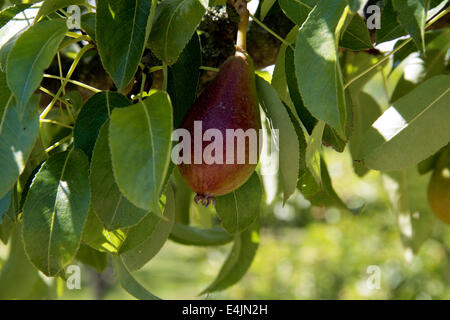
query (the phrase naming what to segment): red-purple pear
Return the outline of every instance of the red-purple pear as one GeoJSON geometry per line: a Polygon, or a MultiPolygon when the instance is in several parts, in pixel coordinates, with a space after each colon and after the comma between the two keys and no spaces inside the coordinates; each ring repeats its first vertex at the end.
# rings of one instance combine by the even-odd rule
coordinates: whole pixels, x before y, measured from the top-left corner
{"type": "MultiPolygon", "coordinates": [[[[238,54],[227,59],[215,78],[202,92],[182,122],[181,128],[187,129],[191,136],[191,163],[181,163],[179,167],[180,173],[191,189],[197,193],[195,201],[201,201],[205,206],[214,200],[214,196],[227,194],[244,184],[255,169],[259,155],[259,130],[261,126],[261,122],[257,96],[256,92],[253,65],[250,57],[245,54],[238,54]],[[211,164],[206,163],[203,156],[200,163],[194,163],[194,121],[201,121],[202,135],[209,129],[215,129],[219,130],[223,139],[223,146],[222,150],[223,162],[216,161],[211,164]],[[256,162],[255,159],[254,148],[250,148],[251,139],[247,136],[244,140],[232,139],[234,150],[227,150],[227,145],[231,149],[230,142],[227,138],[227,129],[236,130],[241,129],[245,132],[253,132],[256,137],[256,162]],[[238,147],[242,153],[243,142],[245,146],[245,161],[242,161],[238,162],[238,147]],[[234,155],[233,161],[227,161],[227,151],[234,155]]],[[[217,138],[213,137],[210,141],[201,141],[202,151],[217,138]]],[[[217,156],[214,150],[212,155],[217,156]]]]}

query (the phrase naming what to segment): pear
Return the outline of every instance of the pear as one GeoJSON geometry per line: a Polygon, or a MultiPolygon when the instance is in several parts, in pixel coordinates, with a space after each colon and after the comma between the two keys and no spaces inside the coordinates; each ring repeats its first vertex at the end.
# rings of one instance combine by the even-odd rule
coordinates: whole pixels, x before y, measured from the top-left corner
{"type": "MultiPolygon", "coordinates": [[[[250,138],[245,138],[245,162],[238,162],[237,156],[239,139],[231,143],[227,137],[227,129],[237,130],[241,129],[245,132],[249,129],[253,129],[256,134],[257,158],[259,157],[259,129],[261,129],[261,122],[255,83],[253,64],[250,57],[244,53],[238,51],[236,55],[227,59],[212,82],[205,88],[183,120],[181,127],[189,131],[191,135],[191,163],[179,163],[179,170],[182,176],[189,186],[197,195],[194,199],[196,203],[201,202],[206,206],[212,201],[214,203],[214,196],[227,194],[244,184],[255,169],[258,161],[251,161],[253,157],[250,153],[250,138]],[[194,163],[194,121],[201,121],[202,129],[202,136],[209,129],[217,129],[222,134],[222,163],[218,160],[208,164],[202,156],[201,163],[194,163]],[[227,161],[227,145],[234,146],[234,158],[232,162],[227,161]]],[[[205,148],[218,138],[214,137],[209,141],[201,141],[202,155],[204,155],[205,148]]],[[[218,149],[210,154],[217,157],[220,153],[218,149]]]]}
{"type": "Polygon", "coordinates": [[[431,207],[435,215],[446,224],[450,225],[450,145],[446,147],[446,148],[440,156],[437,163],[429,183],[428,188],[428,200],[431,207]]]}

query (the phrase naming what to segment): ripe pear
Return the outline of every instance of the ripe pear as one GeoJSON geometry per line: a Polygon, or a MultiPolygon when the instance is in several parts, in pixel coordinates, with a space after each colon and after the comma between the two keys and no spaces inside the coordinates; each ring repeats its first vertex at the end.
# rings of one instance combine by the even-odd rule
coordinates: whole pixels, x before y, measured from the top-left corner
{"type": "MultiPolygon", "coordinates": [[[[257,161],[250,161],[249,151],[249,139],[245,138],[245,161],[242,165],[237,162],[237,147],[238,142],[234,141],[234,160],[231,165],[226,161],[227,149],[226,129],[241,129],[245,132],[249,129],[254,129],[256,133],[257,144],[259,153],[259,130],[261,126],[261,121],[255,84],[253,64],[248,54],[238,53],[226,60],[213,80],[203,91],[183,120],[181,127],[188,130],[191,135],[191,164],[181,163],[179,167],[179,171],[191,189],[198,194],[195,198],[196,204],[200,200],[206,207],[211,201],[214,202],[214,196],[227,194],[244,184],[255,169],[257,161]],[[223,138],[223,146],[222,150],[223,158],[222,164],[218,163],[207,164],[202,156],[201,164],[194,164],[194,121],[202,121],[202,137],[207,129],[219,129],[223,138]]],[[[202,141],[202,155],[206,147],[213,142],[210,141],[202,141]]],[[[212,156],[217,154],[213,151],[212,156]]]]}
{"type": "Polygon", "coordinates": [[[428,190],[428,197],[429,203],[435,215],[446,224],[450,225],[450,144],[443,152],[440,156],[433,173],[429,183],[428,190]]]}

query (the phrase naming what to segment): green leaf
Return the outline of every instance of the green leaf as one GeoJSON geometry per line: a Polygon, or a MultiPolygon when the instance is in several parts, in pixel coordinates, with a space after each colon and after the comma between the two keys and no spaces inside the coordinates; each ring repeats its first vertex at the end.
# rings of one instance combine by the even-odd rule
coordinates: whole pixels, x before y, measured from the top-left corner
{"type": "Polygon", "coordinates": [[[98,49],[105,70],[110,74],[116,85],[119,90],[123,89],[132,80],[140,62],[152,25],[156,0],[149,1],[143,0],[124,1],[108,0],[97,0],[96,25],[96,37],[98,49]]]}
{"type": "Polygon", "coordinates": [[[41,82],[44,70],[49,66],[67,30],[65,21],[56,20],[44,21],[34,25],[27,30],[17,39],[8,56],[6,69],[8,85],[16,99],[19,114],[22,114],[27,103],[41,82]]]}
{"type": "Polygon", "coordinates": [[[114,174],[118,186],[122,194],[138,207],[160,215],[158,203],[169,164],[170,156],[172,125],[172,107],[168,95],[163,92],[156,92],[143,101],[126,108],[114,110],[111,117],[110,128],[110,144],[114,174]]]}
{"type": "Polygon", "coordinates": [[[120,93],[106,91],[97,93],[88,99],[81,109],[74,126],[74,146],[84,151],[90,160],[95,143],[101,127],[109,118],[114,108],[122,108],[131,105],[131,101],[120,93]]]}
{"type": "Polygon", "coordinates": [[[153,53],[166,64],[171,65],[175,63],[183,49],[189,41],[200,23],[208,5],[208,1],[204,0],[165,0],[158,5],[155,20],[152,31],[149,38],[149,45],[153,53]]]}
{"type": "Polygon", "coordinates": [[[31,6],[31,4],[27,3],[25,4],[17,4],[4,9],[0,13],[0,28],[1,28],[5,25],[13,18],[18,14],[22,12],[31,6]]]}
{"type": "Polygon", "coordinates": [[[94,40],[95,43],[96,39],[95,27],[96,19],[96,13],[90,12],[87,13],[82,15],[81,16],[81,27],[86,33],[88,35],[94,40]]]}
{"type": "Polygon", "coordinates": [[[248,229],[242,233],[235,236],[234,244],[231,251],[218,274],[216,278],[201,294],[224,290],[238,282],[245,274],[250,267],[256,253],[259,243],[259,221],[255,221],[255,223],[248,229]]]}
{"type": "Polygon", "coordinates": [[[39,21],[40,17],[44,17],[57,10],[60,9],[67,7],[71,5],[79,5],[84,4],[87,2],[84,0],[45,0],[42,4],[36,16],[35,21],[39,21]]]}
{"type": "Polygon", "coordinates": [[[317,119],[313,117],[309,111],[304,104],[300,93],[296,75],[295,72],[295,68],[294,51],[291,47],[287,47],[285,51],[285,70],[286,80],[289,91],[289,95],[300,119],[309,134],[313,131],[313,129],[317,122],[317,119]]]}
{"type": "Polygon", "coordinates": [[[106,269],[107,265],[107,254],[103,252],[98,251],[86,245],[81,244],[76,256],[76,259],[84,264],[89,266],[95,269],[98,273],[102,273],[106,269]]]}
{"type": "Polygon", "coordinates": [[[427,188],[431,173],[424,175],[420,175],[417,171],[415,167],[406,170],[394,171],[383,175],[383,183],[388,195],[394,211],[397,215],[399,227],[405,247],[413,250],[416,254],[422,245],[431,235],[436,220],[429,206],[427,196],[427,188]]]}
{"type": "Polygon", "coordinates": [[[12,192],[11,190],[5,194],[1,199],[0,197],[0,223],[2,222],[2,218],[3,216],[8,210],[10,206],[12,197],[12,192]]]}
{"type": "Polygon", "coordinates": [[[25,249],[32,263],[47,276],[55,276],[66,266],[71,262],[79,247],[84,225],[88,214],[90,195],[88,176],[88,161],[82,150],[73,149],[70,151],[56,154],[50,157],[41,168],[33,181],[23,208],[23,221],[24,225],[23,234],[25,249]]]}
{"type": "Polygon", "coordinates": [[[167,89],[172,102],[174,115],[174,127],[177,128],[181,125],[182,121],[197,97],[197,92],[200,74],[201,58],[201,52],[200,43],[198,35],[195,32],[192,38],[184,49],[176,63],[171,66],[168,70],[168,85],[167,89]]]}
{"type": "Polygon", "coordinates": [[[263,0],[261,1],[260,10],[260,19],[263,20],[264,20],[265,17],[269,12],[272,7],[276,1],[277,0],[263,0]]]}
{"type": "Polygon", "coordinates": [[[352,19],[351,20],[345,31],[341,40],[339,44],[340,46],[348,49],[357,51],[370,49],[374,47],[373,46],[367,26],[363,18],[358,14],[354,14],[348,19],[352,19]]]}
{"type": "Polygon", "coordinates": [[[411,36],[419,49],[423,52],[425,51],[425,43],[424,39],[425,27],[427,11],[427,4],[422,0],[392,0],[393,5],[398,15],[398,19],[401,24],[408,32],[411,36]]]}
{"type": "Polygon", "coordinates": [[[108,135],[109,131],[109,122],[106,122],[101,128],[93,153],[90,170],[91,200],[91,204],[100,219],[105,226],[107,230],[113,230],[125,227],[129,227],[138,223],[149,212],[135,206],[126,199],[120,192],[114,179],[108,135]]]}
{"type": "Polygon", "coordinates": [[[313,130],[307,145],[305,155],[305,159],[307,168],[309,169],[316,181],[320,185],[321,183],[321,158],[320,153],[322,144],[322,140],[325,124],[323,121],[319,121],[313,130]]]}
{"type": "Polygon", "coordinates": [[[254,172],[247,182],[243,185],[230,193],[223,196],[217,196],[215,205],[217,213],[225,230],[232,234],[241,232],[247,229],[259,216],[262,197],[262,188],[260,180],[257,174],[254,172]]]}
{"type": "Polygon", "coordinates": [[[22,226],[19,224],[14,226],[12,231],[11,244],[7,260],[3,265],[0,272],[0,300],[21,299],[26,298],[31,292],[34,286],[40,279],[38,272],[28,260],[23,247],[22,237],[21,236],[22,226]]]}
{"type": "Polygon", "coordinates": [[[194,196],[193,192],[188,186],[184,180],[179,172],[178,168],[176,168],[173,175],[174,179],[175,191],[175,222],[184,224],[188,225],[190,221],[190,209],[192,200],[194,196]]]}
{"type": "Polygon", "coordinates": [[[381,17],[380,24],[381,28],[376,30],[376,34],[377,44],[378,44],[398,38],[405,35],[405,31],[399,23],[397,19],[397,14],[394,9],[393,5],[392,0],[386,0],[386,3],[381,13],[381,17]]]}
{"type": "Polygon", "coordinates": [[[356,13],[356,12],[362,8],[367,1],[368,0],[347,0],[347,1],[349,5],[351,10],[356,13]]]}
{"type": "Polygon", "coordinates": [[[141,285],[132,275],[130,271],[127,267],[123,262],[121,257],[115,257],[112,259],[114,271],[122,287],[130,294],[136,298],[142,300],[160,300],[160,298],[156,297],[141,285]]]}
{"type": "Polygon", "coordinates": [[[0,170],[2,177],[0,180],[0,197],[3,197],[12,187],[24,169],[27,160],[31,152],[39,130],[39,116],[37,108],[38,100],[38,96],[34,96],[30,101],[20,121],[19,116],[15,103],[10,99],[5,111],[3,112],[3,116],[0,120],[0,170]]]}
{"type": "Polygon", "coordinates": [[[265,112],[272,122],[273,128],[279,130],[279,141],[284,141],[279,146],[279,157],[281,181],[283,187],[284,195],[283,194],[284,203],[294,193],[297,181],[297,175],[292,173],[299,172],[300,152],[299,142],[296,131],[290,119],[289,115],[274,88],[262,78],[256,75],[256,85],[261,105],[265,112]]]}
{"type": "Polygon", "coordinates": [[[313,8],[319,0],[310,0],[306,1],[302,0],[279,0],[279,4],[282,10],[290,20],[291,19],[296,25],[301,26],[307,18],[309,13],[313,8]]]}
{"type": "Polygon", "coordinates": [[[332,3],[322,0],[318,4],[311,12],[302,27],[297,37],[295,49],[295,66],[297,78],[301,94],[305,105],[314,117],[324,121],[336,130],[341,137],[345,137],[346,108],[343,87],[342,75],[340,69],[337,50],[337,38],[335,34],[342,14],[346,5],[345,1],[333,1],[332,3]]]}
{"type": "Polygon", "coordinates": [[[168,238],[174,223],[175,207],[175,202],[173,190],[171,186],[168,186],[166,193],[166,204],[164,212],[164,216],[166,220],[156,217],[159,220],[154,228],[151,227],[155,217],[154,215],[148,215],[141,223],[136,226],[131,228],[127,233],[127,238],[121,250],[132,244],[137,246],[121,254],[124,263],[129,269],[134,271],[141,268],[159,252],[167,240],[168,238]]]}
{"type": "Polygon", "coordinates": [[[364,165],[369,168],[383,171],[398,170],[415,165],[436,152],[450,141],[450,127],[447,122],[450,117],[450,110],[448,106],[450,86],[450,75],[440,75],[427,80],[408,94],[399,99],[374,122],[363,138],[364,144],[360,150],[358,160],[364,161],[364,165]]]}
{"type": "Polygon", "coordinates": [[[19,37],[20,37],[27,28],[23,28],[25,29],[20,30],[5,43],[1,46],[0,51],[0,68],[2,72],[6,72],[7,58],[8,60],[9,53],[19,37]]]}
{"type": "Polygon", "coordinates": [[[215,227],[207,229],[199,228],[192,226],[182,224],[178,223],[175,223],[171,231],[169,238],[174,241],[178,243],[186,245],[201,246],[216,246],[223,245],[230,242],[235,238],[231,235],[221,227],[215,227]]]}
{"type": "MultiPolygon", "coordinates": [[[[354,132],[350,140],[350,150],[353,160],[355,160],[362,147],[366,142],[363,138],[365,132],[369,129],[371,125],[381,114],[381,110],[379,105],[371,96],[362,91],[360,92],[351,93],[354,113],[354,132]]],[[[353,163],[355,173],[359,176],[363,176],[368,170],[355,161],[353,163]]]]}
{"type": "Polygon", "coordinates": [[[94,249],[101,252],[105,252],[114,254],[118,254],[117,253],[125,238],[125,235],[123,231],[119,229],[120,230],[109,231],[105,229],[94,210],[90,206],[87,219],[85,226],[83,230],[82,241],[94,249]]]}
{"type": "MultiPolygon", "coordinates": [[[[331,179],[325,161],[321,157],[320,162],[321,185],[317,183],[315,178],[309,170],[299,179],[298,186],[299,191],[303,194],[306,199],[310,201],[312,205],[317,206],[333,206],[343,210],[346,212],[351,212],[335,191],[332,185],[331,179]]],[[[356,212],[360,211],[357,208],[356,212]]]]}
{"type": "MultiPolygon", "coordinates": [[[[0,224],[0,240],[6,245],[8,242],[11,232],[12,232],[15,225],[13,221],[7,216],[4,216],[0,224]]],[[[0,270],[0,275],[1,273],[1,268],[0,270]]]]}

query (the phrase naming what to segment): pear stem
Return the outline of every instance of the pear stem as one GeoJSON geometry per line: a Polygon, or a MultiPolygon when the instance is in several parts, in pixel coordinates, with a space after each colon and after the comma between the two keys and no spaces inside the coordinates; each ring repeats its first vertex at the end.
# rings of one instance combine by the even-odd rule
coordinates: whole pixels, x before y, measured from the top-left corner
{"type": "Polygon", "coordinates": [[[246,39],[250,13],[247,8],[247,0],[230,0],[231,3],[237,12],[240,17],[240,21],[238,25],[237,39],[236,46],[236,55],[241,55],[246,53],[246,39]]]}

